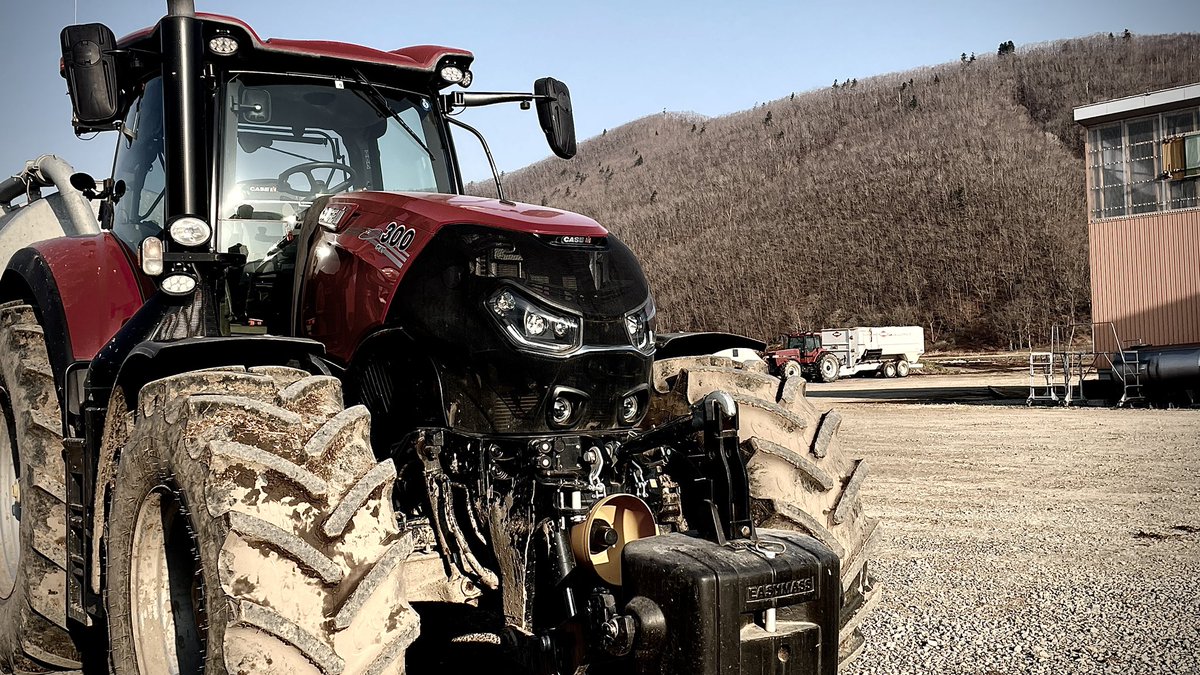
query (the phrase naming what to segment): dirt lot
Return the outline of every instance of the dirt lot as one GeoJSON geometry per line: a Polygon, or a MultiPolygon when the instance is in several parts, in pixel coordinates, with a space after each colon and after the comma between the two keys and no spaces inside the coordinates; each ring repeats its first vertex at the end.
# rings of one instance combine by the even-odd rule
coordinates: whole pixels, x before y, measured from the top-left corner
{"type": "Polygon", "coordinates": [[[987,386],[1027,383],[1020,373],[913,377],[906,380],[853,380],[808,388],[818,407],[836,407],[844,413],[843,441],[869,461],[868,507],[883,519],[884,529],[873,570],[886,586],[884,603],[865,626],[869,646],[848,672],[858,675],[881,673],[1200,673],[1200,410],[1139,410],[1036,408],[985,403],[987,386]],[[923,389],[943,401],[954,391],[972,404],[921,404],[923,389]],[[897,395],[914,403],[881,402],[897,395]]]}

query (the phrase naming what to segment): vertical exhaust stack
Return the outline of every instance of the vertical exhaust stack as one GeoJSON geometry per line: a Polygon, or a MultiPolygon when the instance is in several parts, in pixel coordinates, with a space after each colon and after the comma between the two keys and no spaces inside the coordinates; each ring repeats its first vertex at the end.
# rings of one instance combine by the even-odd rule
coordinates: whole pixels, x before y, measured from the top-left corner
{"type": "Polygon", "coordinates": [[[168,16],[182,16],[195,18],[195,9],[194,0],[168,0],[168,16]]]}
{"type": "Polygon", "coordinates": [[[200,81],[203,44],[194,10],[194,0],[168,0],[168,15],[161,20],[160,25],[163,83],[167,184],[173,188],[166,192],[167,221],[186,215],[208,220],[207,169],[203,118],[205,113],[200,81]]]}

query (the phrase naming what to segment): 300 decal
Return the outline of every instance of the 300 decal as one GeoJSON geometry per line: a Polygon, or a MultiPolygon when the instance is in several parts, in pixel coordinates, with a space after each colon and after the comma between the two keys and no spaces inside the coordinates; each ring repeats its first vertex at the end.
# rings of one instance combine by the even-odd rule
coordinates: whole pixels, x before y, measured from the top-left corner
{"type": "Polygon", "coordinates": [[[393,221],[387,225],[379,238],[379,243],[401,250],[407,250],[412,243],[416,234],[415,229],[408,228],[393,221]]]}
{"type": "Polygon", "coordinates": [[[415,229],[406,227],[394,221],[388,224],[382,231],[375,228],[367,229],[359,235],[360,239],[373,242],[375,249],[386,257],[398,268],[402,268],[407,261],[409,256],[407,250],[414,241],[416,234],[415,229]]]}

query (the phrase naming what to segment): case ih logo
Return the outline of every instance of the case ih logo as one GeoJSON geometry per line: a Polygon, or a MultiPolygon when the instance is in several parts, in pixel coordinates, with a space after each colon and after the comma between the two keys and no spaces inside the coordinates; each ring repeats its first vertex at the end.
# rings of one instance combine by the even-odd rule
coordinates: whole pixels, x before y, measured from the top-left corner
{"type": "Polygon", "coordinates": [[[813,577],[791,580],[783,582],[764,584],[747,587],[747,601],[759,601],[785,598],[813,593],[815,589],[815,581],[813,577]]]}

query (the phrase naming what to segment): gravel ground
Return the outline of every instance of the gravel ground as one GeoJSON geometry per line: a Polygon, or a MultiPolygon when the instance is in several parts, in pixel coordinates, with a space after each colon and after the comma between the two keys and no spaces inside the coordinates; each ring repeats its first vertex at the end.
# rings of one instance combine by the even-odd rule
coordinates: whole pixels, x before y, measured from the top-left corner
{"type": "MultiPolygon", "coordinates": [[[[884,602],[864,626],[868,644],[860,659],[843,672],[858,675],[893,673],[1200,673],[1200,411],[1033,408],[1018,406],[869,403],[850,386],[816,403],[843,411],[842,441],[862,453],[872,470],[864,495],[868,508],[882,518],[884,533],[872,563],[875,575],[886,585],[884,602]]],[[[940,376],[913,378],[914,386],[947,387],[940,376]]]]}

